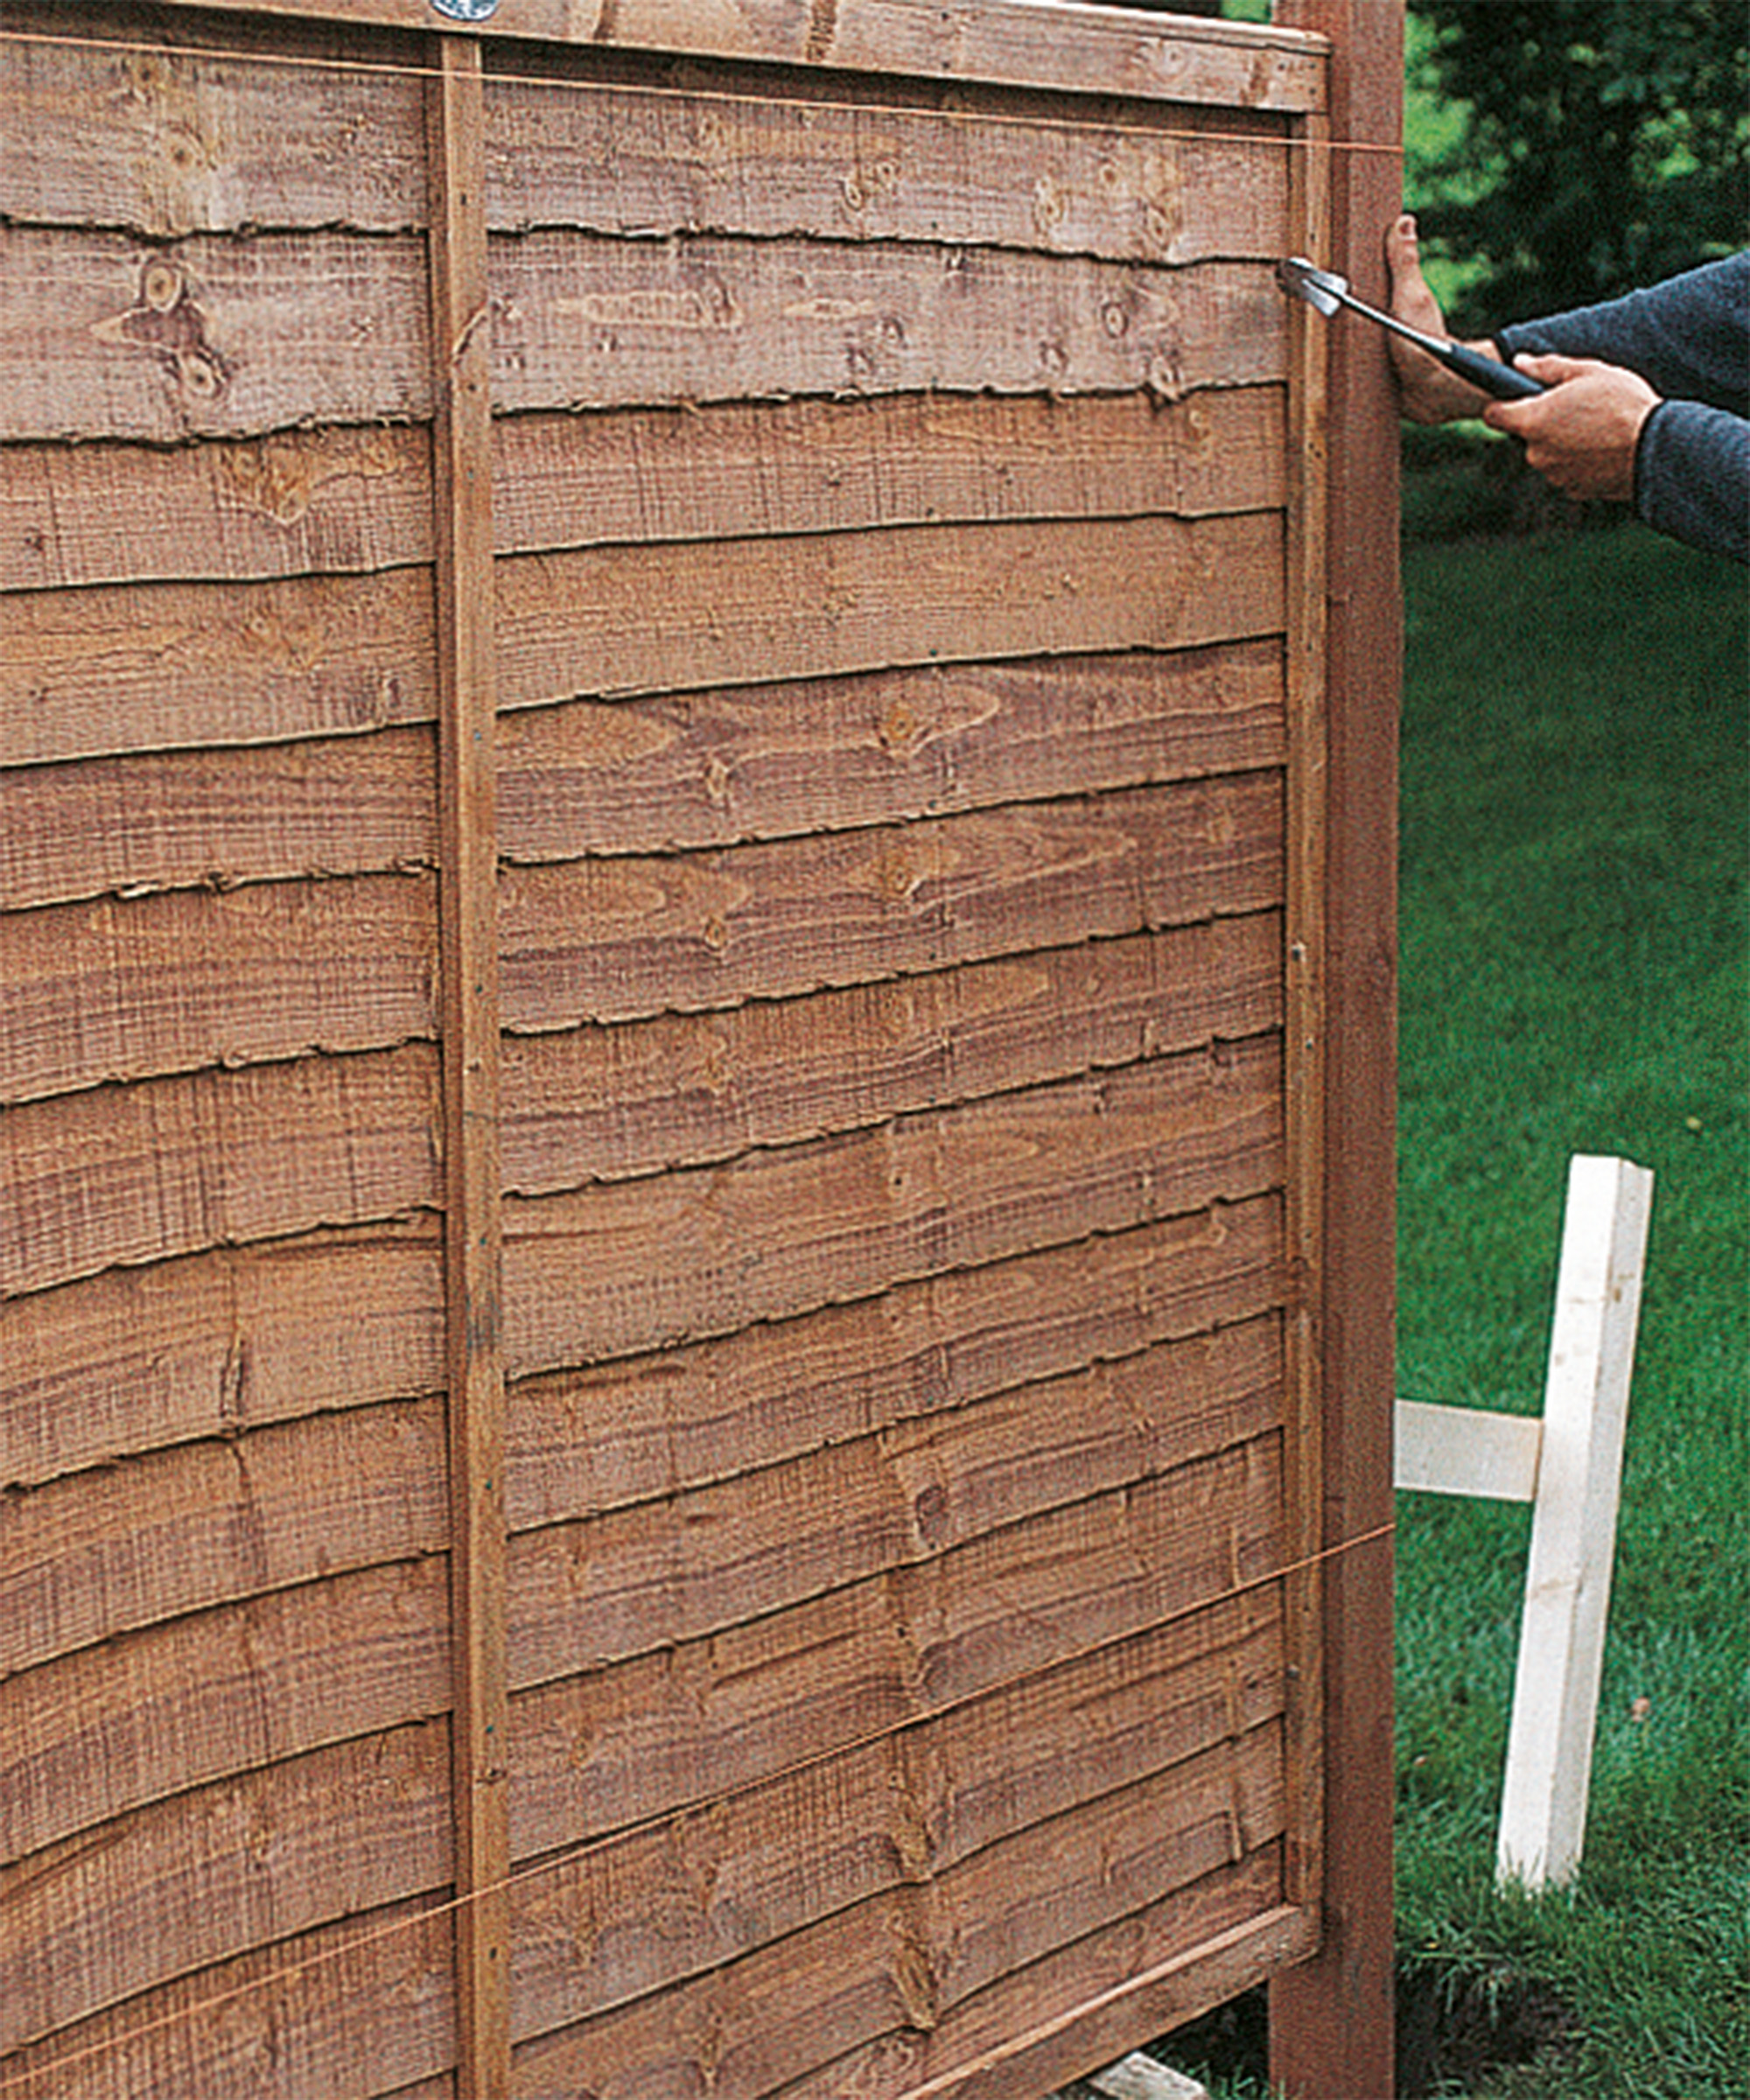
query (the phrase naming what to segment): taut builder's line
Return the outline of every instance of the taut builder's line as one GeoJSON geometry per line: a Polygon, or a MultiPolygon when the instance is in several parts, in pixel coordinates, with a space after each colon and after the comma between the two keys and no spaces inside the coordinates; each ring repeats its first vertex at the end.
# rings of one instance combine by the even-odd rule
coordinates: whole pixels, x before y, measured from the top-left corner
{"type": "MultiPolygon", "coordinates": [[[[551,1854],[536,1864],[514,1870],[500,1881],[425,1907],[410,1916],[358,1933],[333,1949],[280,1966],[248,1982],[22,2072],[0,2073],[0,2097],[21,2094],[76,2067],[192,2021],[228,2006],[348,1957],[361,1949],[420,1929],[431,1920],[467,1909],[626,1840],[662,1827],[680,1810],[671,1807],[551,1854]]],[[[980,1701],[1002,1695],[1134,1640],[1208,1612],[1392,1536],[1397,1528],[1394,1520],[1169,1613],[1158,1621],[981,1688],[971,1698],[980,1701]]],[[[726,1788],[714,1799],[734,1801],[888,1740],[942,1718],[931,1713],[840,1743],[791,1765],[726,1788]]]]}

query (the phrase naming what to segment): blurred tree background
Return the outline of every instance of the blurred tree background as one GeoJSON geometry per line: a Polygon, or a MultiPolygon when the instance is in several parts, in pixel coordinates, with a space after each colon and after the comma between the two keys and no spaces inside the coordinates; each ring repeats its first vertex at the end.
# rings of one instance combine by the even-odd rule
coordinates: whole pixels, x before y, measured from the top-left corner
{"type": "MultiPolygon", "coordinates": [[[[1424,270],[1455,335],[1485,337],[1503,325],[1614,297],[1738,249],[1750,240],[1750,8],[1744,0],[1407,0],[1404,201],[1418,217],[1424,270]]],[[[1519,448],[1469,424],[1435,430],[1405,427],[1405,528],[1413,537],[1438,538],[1620,520],[1619,506],[1568,504],[1524,466],[1519,448]]],[[[1107,0],[1151,13],[1222,14],[1233,20],[1270,21],[1272,0],[1107,0]]]]}
{"type": "Polygon", "coordinates": [[[1606,298],[1736,249],[1746,242],[1750,197],[1750,10],[1736,0],[1412,0],[1406,192],[1428,247],[1455,265],[1446,289],[1459,333],[1484,333],[1494,325],[1606,298]]]}
{"type": "MultiPolygon", "coordinates": [[[[1431,278],[1460,334],[1486,334],[1491,326],[1608,298],[1739,248],[1750,238],[1750,10],[1742,0],[1408,0],[1405,204],[1418,214],[1431,278]]],[[[1117,0],[1156,12],[1221,13],[1232,19],[1270,20],[1270,0],[1117,0]]]]}

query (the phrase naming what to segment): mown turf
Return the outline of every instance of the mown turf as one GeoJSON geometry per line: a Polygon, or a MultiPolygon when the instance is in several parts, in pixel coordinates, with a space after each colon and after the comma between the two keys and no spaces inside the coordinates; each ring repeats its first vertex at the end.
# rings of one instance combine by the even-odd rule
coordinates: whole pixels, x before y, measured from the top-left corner
{"type": "Polygon", "coordinates": [[[1400,1178],[1400,1390],[1415,1396],[1529,1410],[1539,1404],[1566,1159],[1575,1151],[1623,1153],[1657,1174],[1586,1858],[1575,1890],[1534,1905],[1497,1898],[1489,1882],[1528,1521],[1526,1511],[1424,1497],[1399,1498],[1399,1944],[1405,1961],[1466,1964],[1555,1986],[1573,2007],[1578,2031],[1564,2055],[1470,2089],[1522,2100],[1618,2095],[1687,2100],[1746,2094],[1750,2042],[1743,1978],[1746,1796],[1746,1131],[1750,738],[1744,571],[1629,528],[1565,538],[1410,550],[1406,567],[1400,1178]]]}

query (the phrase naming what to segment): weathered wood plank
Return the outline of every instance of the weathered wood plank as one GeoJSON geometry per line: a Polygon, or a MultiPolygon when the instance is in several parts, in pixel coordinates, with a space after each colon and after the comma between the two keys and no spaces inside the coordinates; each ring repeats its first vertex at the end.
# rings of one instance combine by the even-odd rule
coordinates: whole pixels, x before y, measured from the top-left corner
{"type": "Polygon", "coordinates": [[[1264,514],[1191,522],[1164,518],[1025,525],[918,527],[890,534],[821,536],[513,557],[499,564],[501,704],[520,708],[570,697],[710,688],[916,664],[1114,650],[1172,649],[1276,634],[1283,626],[1280,519],[1264,514]]]}
{"type": "MultiPolygon", "coordinates": [[[[572,415],[501,416],[494,427],[494,516],[500,551],[1076,515],[1205,514],[1278,507],[1283,500],[1282,391],[1270,387],[1202,392],[1174,404],[1138,396],[1047,398],[903,396],[572,415]]],[[[252,580],[309,573],[353,573],[422,564],[432,558],[428,438],[424,427],[338,428],[170,448],[107,444],[16,446],[0,488],[0,588],[21,591],[142,581],[252,580]]]]}
{"type": "Polygon", "coordinates": [[[32,1292],[116,1265],[143,1264],[210,1247],[394,1217],[436,1203],[437,1060],[431,1046],[413,1044],[394,1051],[168,1079],[13,1107],[0,1123],[0,1294],[32,1292]]]}
{"type": "Polygon", "coordinates": [[[0,1043],[0,1102],[17,1102],[118,1081],[324,1054],[374,1050],[436,1035],[437,922],[434,878],[425,873],[257,886],[234,891],[184,891],[130,900],[99,899],[5,920],[7,1027],[0,1043]]]}
{"type": "MultiPolygon", "coordinates": [[[[1092,1498],[1121,1498],[1140,1553],[1168,1471],[1184,1492],[1202,1491],[1213,1475],[1193,1475],[1202,1453],[1265,1434],[1281,1424],[1284,1409],[1275,1323],[1264,1322],[991,1399],[950,1422],[938,1417],[663,1500],[522,1535],[512,1545],[513,1619],[519,1682],[550,1679],[695,1640],[897,1569],[919,1569],[955,1549],[970,1546],[1040,1555],[1059,1550],[1030,1541],[1097,1536],[1092,1498]]],[[[965,1564],[940,1585],[944,1599],[972,1578],[965,1564]]],[[[1082,1576],[1061,1572],[1067,1598],[1082,1576]]],[[[994,1588],[1004,1578],[984,1567],[994,1588]]]]}
{"type": "Polygon", "coordinates": [[[142,1269],[115,1270],[23,1299],[0,1299],[0,1484],[30,1485],[156,1448],[438,1390],[443,1385],[438,1259],[435,1221],[428,1219],[247,1249],[223,1249],[142,1269]]]}
{"type": "MultiPolygon", "coordinates": [[[[762,59],[879,74],[895,73],[1188,103],[1234,104],[1243,109],[1295,110],[1324,106],[1326,51],[1322,39],[1252,24],[1181,19],[1166,25],[1096,10],[1041,14],[1032,0],[979,0],[977,6],[924,4],[922,0],[839,0],[829,17],[807,0],[522,0],[513,14],[491,24],[494,35],[693,56],[762,59]]],[[[246,0],[249,13],[430,30],[424,0],[246,0]]]]}
{"type": "Polygon", "coordinates": [[[935,522],[1169,513],[1186,516],[1272,508],[1282,501],[1281,390],[1269,385],[1200,392],[1174,403],[1140,395],[975,397],[906,394],[664,410],[504,416],[496,424],[495,501],[500,548],[509,552],[619,541],[738,537],[935,522]]]}
{"type": "Polygon", "coordinates": [[[424,426],[292,430],[244,443],[204,443],[170,448],[119,444],[19,444],[10,450],[0,488],[0,590],[18,591],[158,581],[240,580],[312,573],[368,572],[429,563],[431,557],[429,437],[424,426]]]}
{"type": "Polygon", "coordinates": [[[1317,1914],[1281,1902],[1281,1846],[1273,1844],[1238,1866],[1219,1871],[1132,1918],[1043,1958],[950,2012],[934,2029],[891,2033],[822,2071],[783,2089],[782,2100],[835,2100],[845,2091],[867,2091],[878,2100],[1007,2100],[1017,2091],[1038,2091],[1124,2051],[1127,2038],[1159,2035],[1238,1996],[1315,1950],[1320,1935],[1317,1914]]]}
{"type": "Polygon", "coordinates": [[[735,848],[685,857],[612,859],[506,871],[500,884],[505,1026],[528,1032],[806,994],[816,988],[917,974],[1076,942],[1274,908],[1281,896],[1280,778],[1268,773],[1180,783],[1163,788],[735,848]]]}
{"type": "Polygon", "coordinates": [[[340,39],[300,33],[290,66],[284,31],[275,39],[234,18],[216,40],[210,29],[133,15],[106,21],[103,10],[45,7],[26,0],[8,6],[8,41],[0,49],[0,105],[5,108],[4,149],[0,150],[0,215],[17,222],[122,228],[156,241],[201,232],[343,226],[377,231],[412,231],[424,224],[424,170],[419,80],[390,43],[350,48],[363,66],[346,65],[340,39]]]}
{"type": "MultiPolygon", "coordinates": [[[[1255,138],[1197,136],[1194,112],[1084,129],[1014,104],[1007,119],[973,109],[837,106],[800,81],[760,94],[752,76],[729,74],[677,90],[606,80],[595,77],[492,80],[487,108],[488,221],[498,230],[562,224],[640,236],[703,230],[830,238],[915,238],[1176,262],[1207,256],[1279,255],[1286,248],[1284,150],[1255,138]]],[[[4,60],[9,138],[38,144],[0,158],[0,211],[15,222],[124,228],[158,241],[203,232],[329,228],[402,233],[424,223],[418,83],[402,66],[251,63],[247,50],[221,57],[169,43],[158,24],[121,42],[99,18],[67,40],[65,19],[19,10],[4,60]]]]}
{"type": "MultiPolygon", "coordinates": [[[[581,702],[509,716],[500,723],[501,838],[508,858],[540,860],[825,830],[1211,773],[1275,766],[1284,756],[1279,650],[1265,641],[1208,651],[904,670],[606,704],[581,702]]],[[[434,859],[432,744],[426,730],[408,728],[353,738],[226,751],[152,752],[0,772],[0,907],[15,908],[104,894],[430,864],[434,859]]]]}
{"type": "Polygon", "coordinates": [[[50,2100],[51,2096],[201,2095],[201,2100],[309,2100],[312,2093],[358,2092],[362,2066],[372,2082],[396,2081],[394,2100],[449,2100],[452,2083],[442,2068],[454,2057],[450,1914],[416,1899],[286,1939],[135,1998],[4,2060],[0,2068],[20,2100],[50,2100]]]}
{"type": "MultiPolygon", "coordinates": [[[[520,708],[581,694],[662,692],[922,664],[1110,650],[1170,649],[1278,633],[1282,624],[1280,521],[1265,514],[1191,522],[1159,517],[1070,524],[918,527],[888,534],[824,536],[513,557],[498,564],[500,703],[520,708]],[[658,627],[648,617],[653,601],[669,609],[658,627]]],[[[301,578],[248,584],[164,584],[21,594],[8,603],[8,650],[0,671],[0,766],[190,746],[259,744],[362,732],[436,718],[430,571],[407,569],[378,576],[301,578]]]]}
{"type": "Polygon", "coordinates": [[[934,390],[1022,394],[1149,391],[1172,400],[1196,388],[1266,384],[1286,376],[1286,324],[1281,292],[1264,262],[1214,262],[1176,269],[988,248],[686,235],[659,242],[546,230],[493,240],[494,401],[502,410],[934,390]]]}
{"type": "Polygon", "coordinates": [[[1263,1192],[1280,1182],[1279,1051],[1268,1039],[906,1119],[886,1128],[657,1178],[507,1205],[508,1347],[513,1370],[626,1355],[864,1297],[907,1279],[998,1260],[1263,1192]]]}
{"type": "Polygon", "coordinates": [[[807,1933],[842,1913],[910,1892],[920,1928],[913,2012],[936,2016],[1024,1964],[1270,1844],[1281,1830],[1280,1735],[1268,1726],[1235,1742],[1221,1741],[1114,1793],[991,1839],[976,1858],[961,1850],[948,1745],[934,1760],[923,1737],[914,1765],[882,1750],[856,1754],[724,1806],[592,1852],[516,1891],[519,2031],[536,2034],[676,1986],[758,1949],[807,1933]]]}
{"type": "Polygon", "coordinates": [[[15,1861],[155,1800],[253,1770],[328,1744],[448,1712],[450,1699],[446,1610],[447,1571],[438,1557],[348,1573],[137,1631],[111,1644],[80,1651],[0,1683],[0,1860],[15,1861]]]}
{"type": "Polygon", "coordinates": [[[446,1544],[443,1431],[440,1412],[430,1400],[349,1410],[220,1441],[213,1440],[9,1494],[0,1530],[0,1676],[145,1625],[350,1570],[443,1550],[446,1544]]]}
{"type": "Polygon", "coordinates": [[[740,1796],[767,1782],[873,1746],[907,1772],[928,1771],[950,1745],[955,1789],[952,1840],[964,1852],[1173,1761],[1178,1743],[1256,1726],[1281,1711],[1283,1690],[1280,1596],[1270,1585],[1086,1649],[1050,1668],[997,1684],[950,1707],[935,1699],[880,1585],[865,1585],[697,1642],[519,1693],[513,1707],[516,1760],[511,1796],[516,1858],[525,1860],[740,1796]]]}
{"type": "Polygon", "coordinates": [[[238,238],[202,234],[150,248],[122,234],[0,225],[0,352],[10,381],[0,400],[0,439],[88,437],[175,443],[192,435],[248,436],[304,422],[345,424],[425,418],[432,408],[423,241],[416,236],[363,236],[337,232],[238,238]]]}
{"type": "MultiPolygon", "coordinates": [[[[907,1522],[906,1548],[837,1550],[822,1538],[817,1569],[770,1566],[762,1610],[808,1606],[808,1585],[824,1597],[858,1583],[879,1586],[929,1698],[947,1705],[1203,1604],[1276,1569],[1282,1529],[1282,1467],[1274,1438],[1267,1437],[1202,1459],[935,1550],[907,1522]]],[[[634,1578],[613,1597],[613,1555],[598,1578],[591,1560],[598,1526],[528,1533],[513,1544],[513,1675],[519,1684],[562,1678],[732,1631],[745,1616],[725,1587],[667,1580],[662,1551],[681,1552],[674,1528],[658,1515],[642,1525],[660,1541],[644,1572],[636,1565],[641,1539],[631,1539],[623,1561],[634,1578]]],[[[708,1494],[699,1504],[706,1513],[738,1497],[708,1494]]],[[[627,1512],[614,1531],[639,1532],[639,1513],[627,1512]]],[[[1252,1426],[1272,1411],[1269,1396],[1252,1410],[1252,1426]]]]}
{"type": "Polygon", "coordinates": [[[19,2048],[123,2000],[284,1936],[444,1886],[453,1872],[446,1810],[447,1730],[442,1719],[333,1746],[159,1802],[104,1828],[98,1841],[75,1838],[0,1871],[0,2050],[19,2048]]]}
{"type": "MultiPolygon", "coordinates": [[[[1286,326],[1281,295],[1264,262],[1200,262],[1180,270],[1002,250],[690,236],[660,243],[546,231],[494,240],[493,395],[500,410],[678,403],[812,394],[947,391],[1021,394],[1150,391],[1174,399],[1194,388],[1279,382],[1286,374],[1286,326]]],[[[246,438],[299,424],[425,420],[433,409],[420,241],[328,232],[234,238],[202,234],[147,248],[121,234],[0,225],[0,351],[16,380],[0,400],[0,439],[246,438]]]]}
{"type": "MultiPolygon", "coordinates": [[[[895,532],[514,557],[499,564],[500,702],[514,708],[585,694],[655,692],[832,675],[893,666],[1110,650],[1169,649],[1273,634],[1282,627],[1280,522],[1270,514],[1187,522],[1165,518],[1036,526],[926,527],[895,532]],[[653,601],[669,608],[659,628],[647,616],[653,601]]],[[[175,584],[22,594],[9,606],[9,648],[0,672],[0,766],[167,747],[277,742],[435,719],[430,573],[410,569],[368,578],[307,578],[248,585],[175,584]]]]}
{"type": "Polygon", "coordinates": [[[820,2100],[850,2092],[900,2100],[933,2072],[963,2062],[981,2046],[1096,1997],[1174,1954],[1186,1954],[1272,1906],[1279,1866],[1273,1846],[1235,1866],[1214,1858],[1205,1877],[1032,1966],[959,2006],[941,2004],[937,1921],[948,1900],[935,1889],[904,1889],[662,1995],[526,2044],[517,2051],[513,2090],[518,2100],[555,2100],[585,2089],[607,2100],[628,2100],[658,2076],[675,2090],[696,2090],[710,2078],[721,2100],[758,2100],[774,2092],[820,2100]]]}
{"type": "Polygon", "coordinates": [[[530,1379],[513,1388],[508,1451],[511,1524],[521,1530],[704,1485],[855,1438],[965,1409],[1010,1388],[1124,1361],[1163,1341],[1253,1319],[1282,1301],[1278,1202],[1266,1196],[1071,1246],[1044,1256],[896,1285],[867,1300],[631,1362],[530,1379]]]}
{"type": "Polygon", "coordinates": [[[1280,922],[1270,914],[986,962],[800,999],[760,1000],[718,1015],[665,1017],[646,1023],[506,1041],[503,1145],[506,1186],[522,1194],[541,1194],[858,1128],[952,1100],[965,1101],[1265,1031],[1280,1025],[1280,922]]]}
{"type": "Polygon", "coordinates": [[[1278,257],[1287,248],[1288,146],[1223,132],[1198,136],[1188,113],[1175,112],[1171,129],[1075,123],[1022,104],[1004,114],[884,105],[847,106],[780,90],[766,95],[595,88],[584,80],[533,80],[493,81],[488,95],[487,217],[495,232],[564,227],[641,238],[703,233],[998,247],[1172,264],[1214,257],[1278,257]]]}
{"type": "Polygon", "coordinates": [[[997,1842],[933,1877],[928,1918],[930,1986],[922,2002],[948,2013],[1065,1946],[1128,1922],[1138,1910],[1160,1903],[1208,1875],[1272,1852],[1282,1826],[1282,1746],[1280,1728],[1268,1723],[1235,1740],[1221,1742],[1181,1764],[1059,1817],[1040,1821],[997,1842]]]}
{"type": "MultiPolygon", "coordinates": [[[[1046,1376],[1214,1320],[1245,1317],[1280,1294],[1276,1208],[1267,1197],[1003,1267],[928,1279],[781,1327],[758,1326],[702,1348],[523,1387],[513,1413],[513,1489],[520,1525],[568,1513],[582,1499],[630,1500],[663,1489],[673,1450],[683,1480],[787,1456],[796,1436],[821,1440],[973,1396],[1010,1379],[1046,1376]],[[588,1426],[594,1418],[615,1424],[611,1441],[588,1426]]],[[[157,1447],[440,1387],[437,1256],[431,1224],[424,1222],[184,1257],[150,1269],[112,1271],[38,1298],[0,1303],[0,1480],[26,1484],[157,1447]]],[[[554,1326],[553,1362],[576,1348],[563,1319],[554,1326]]]]}
{"type": "Polygon", "coordinates": [[[0,766],[185,746],[278,742],[287,738],[360,732],[437,718],[430,571],[407,569],[374,577],[310,577],[239,587],[227,584],[108,585],[88,591],[24,593],[8,601],[6,654],[0,663],[0,766]]]}
{"type": "MultiPolygon", "coordinates": [[[[1211,102],[1249,108],[1298,108],[1315,103],[1323,94],[1322,54],[1317,46],[1270,31],[1259,39],[1232,37],[1236,24],[1145,23],[1079,8],[1072,18],[1018,0],[985,0],[945,7],[920,0],[841,0],[830,19],[796,0],[780,8],[766,0],[732,0],[736,13],[760,24],[763,38],[771,38],[780,21],[788,30],[784,48],[769,56],[800,54],[811,62],[862,70],[991,80],[1066,92],[1124,94],[1187,103],[1211,102]]],[[[614,25],[620,40],[635,44],[673,37],[691,12],[685,0],[620,0],[614,25]]],[[[722,35],[714,24],[690,32],[722,35]]]]}
{"type": "Polygon", "coordinates": [[[230,891],[244,884],[429,867],[436,862],[433,743],[429,730],[410,729],[344,739],[224,751],[153,752],[0,771],[0,909],[15,909],[195,886],[230,891]]]}
{"type": "Polygon", "coordinates": [[[517,551],[613,542],[752,536],[922,523],[1166,513],[1187,516],[1273,508],[1282,503],[1282,391],[1271,385],[1201,391],[1173,403],[1147,395],[1011,396],[875,395],[844,400],[709,404],[691,409],[505,416],[496,424],[495,503],[500,548],[517,551]]]}
{"type": "Polygon", "coordinates": [[[582,701],[510,715],[500,722],[501,851],[509,861],[540,861],[612,852],[645,852],[842,829],[1281,764],[1284,751],[1280,648],[1264,640],[1164,655],[1145,654],[901,669],[607,704],[582,701]]]}

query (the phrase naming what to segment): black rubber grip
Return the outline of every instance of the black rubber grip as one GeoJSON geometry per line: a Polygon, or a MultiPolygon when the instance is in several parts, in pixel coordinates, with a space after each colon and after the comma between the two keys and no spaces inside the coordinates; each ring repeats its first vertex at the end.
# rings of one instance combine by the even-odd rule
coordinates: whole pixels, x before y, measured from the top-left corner
{"type": "Polygon", "coordinates": [[[1533,398],[1548,391],[1544,384],[1518,370],[1453,342],[1439,355],[1449,369],[1497,399],[1506,401],[1533,398]]]}

